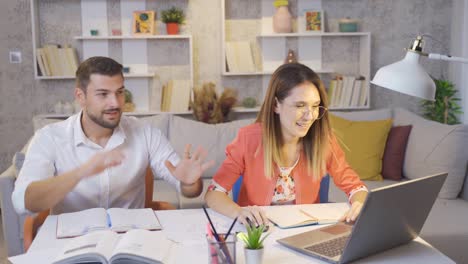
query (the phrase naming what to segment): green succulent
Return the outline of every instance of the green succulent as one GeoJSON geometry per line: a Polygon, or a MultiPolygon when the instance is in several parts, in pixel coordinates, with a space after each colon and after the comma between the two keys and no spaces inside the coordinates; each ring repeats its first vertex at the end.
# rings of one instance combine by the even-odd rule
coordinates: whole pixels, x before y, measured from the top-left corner
{"type": "Polygon", "coordinates": [[[238,239],[242,240],[245,244],[246,249],[259,249],[263,248],[263,242],[265,239],[270,233],[265,234],[262,239],[262,235],[266,227],[265,225],[261,225],[257,227],[251,227],[247,224],[247,233],[242,233],[242,232],[237,234],[238,239]]]}
{"type": "Polygon", "coordinates": [[[182,9],[180,9],[176,7],[171,7],[171,8],[167,10],[163,10],[161,13],[162,15],[162,21],[167,24],[168,23],[172,23],[183,24],[185,20],[185,15],[182,9]]]}
{"type": "Polygon", "coordinates": [[[461,99],[455,96],[457,92],[454,86],[454,84],[447,80],[440,79],[434,79],[436,86],[436,90],[435,101],[422,100],[421,105],[424,117],[430,120],[446,124],[459,124],[460,122],[458,118],[458,115],[463,113],[459,104],[461,99]]]}

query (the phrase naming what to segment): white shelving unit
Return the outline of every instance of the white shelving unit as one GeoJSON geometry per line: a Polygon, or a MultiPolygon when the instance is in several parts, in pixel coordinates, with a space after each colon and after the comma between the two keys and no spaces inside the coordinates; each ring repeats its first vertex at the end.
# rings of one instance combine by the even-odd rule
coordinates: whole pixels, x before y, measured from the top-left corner
{"type": "MultiPolygon", "coordinates": [[[[237,77],[259,76],[262,80],[262,101],[266,92],[267,86],[272,74],[279,66],[283,64],[288,52],[288,42],[294,42],[297,48],[296,55],[300,62],[308,66],[316,72],[322,74],[342,73],[336,68],[323,65],[331,64],[335,65],[339,64],[341,57],[332,58],[333,62],[324,61],[323,54],[329,47],[323,45],[323,43],[331,38],[340,39],[340,41],[359,41],[357,69],[353,69],[352,74],[364,76],[368,86],[370,78],[371,33],[367,32],[355,32],[351,33],[331,32],[325,32],[311,33],[305,32],[283,33],[274,33],[272,29],[272,18],[275,12],[273,4],[274,0],[259,0],[261,13],[255,18],[242,18],[237,20],[230,17],[226,9],[226,2],[234,0],[222,0],[222,30],[221,65],[223,65],[222,76],[237,77]],[[232,41],[240,41],[248,41],[258,46],[258,55],[253,54],[254,60],[256,56],[260,58],[256,60],[256,70],[252,72],[235,72],[229,71],[226,57],[226,43],[232,41]],[[236,23],[241,23],[246,29],[243,31],[236,30],[236,23]],[[250,28],[244,25],[252,26],[250,28]]],[[[312,9],[318,10],[322,9],[322,4],[321,0],[297,0],[297,9],[294,13],[302,16],[303,10],[312,9]]],[[[369,89],[367,89],[367,105],[359,107],[337,107],[331,109],[335,110],[369,109],[370,105],[369,89]]],[[[299,28],[301,23],[297,23],[299,28]]],[[[252,49],[255,54],[256,50],[252,49]]],[[[246,0],[236,2],[239,3],[246,0]]]]}
{"type": "MultiPolygon", "coordinates": [[[[121,47],[120,62],[125,66],[130,68],[130,73],[124,74],[125,79],[125,86],[132,92],[134,102],[136,105],[136,111],[145,112],[160,109],[160,96],[161,92],[160,88],[154,88],[153,79],[157,73],[151,65],[149,51],[150,47],[154,41],[158,42],[172,40],[189,42],[186,46],[188,49],[188,58],[185,66],[188,67],[188,73],[179,78],[184,79],[190,78],[191,85],[193,88],[193,43],[191,35],[168,35],[132,36],[131,29],[133,11],[142,10],[146,10],[146,1],[120,0],[121,36],[116,36],[110,35],[108,12],[108,0],[80,0],[81,35],[69,37],[75,41],[74,45],[82,52],[78,56],[81,61],[93,56],[107,56],[112,57],[113,54],[111,42],[118,41],[121,47]],[[91,36],[90,29],[97,30],[102,35],[96,36],[91,36]]],[[[39,76],[37,68],[36,49],[47,43],[48,39],[44,39],[42,44],[39,34],[40,30],[39,15],[39,5],[41,0],[31,0],[31,9],[32,35],[34,56],[33,57],[35,78],[39,80],[73,80],[75,76],[39,76]]],[[[72,2],[62,1],[61,4],[68,4],[72,5],[72,2]]]]}

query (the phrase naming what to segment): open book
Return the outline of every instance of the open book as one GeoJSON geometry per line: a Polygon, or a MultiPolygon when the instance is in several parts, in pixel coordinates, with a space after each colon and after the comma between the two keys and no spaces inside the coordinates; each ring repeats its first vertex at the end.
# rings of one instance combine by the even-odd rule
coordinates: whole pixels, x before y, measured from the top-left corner
{"type": "Polygon", "coordinates": [[[109,208],[111,209],[97,208],[93,208],[77,212],[69,213],[65,213],[58,215],[56,234],[57,238],[64,238],[80,236],[92,231],[109,229],[116,232],[125,232],[132,229],[161,230],[161,225],[153,210],[149,208],[139,209],[109,208]]]}
{"type": "Polygon", "coordinates": [[[87,262],[96,263],[143,263],[147,264],[168,262],[171,252],[171,250],[175,243],[167,239],[162,232],[153,232],[141,229],[135,229],[121,235],[109,230],[98,231],[74,238],[67,242],[64,247],[54,261],[53,264],[62,264],[83,263],[87,262]]]}
{"type": "Polygon", "coordinates": [[[296,206],[271,206],[266,209],[266,214],[269,220],[279,227],[282,228],[290,228],[318,224],[328,224],[337,222],[349,208],[348,204],[344,203],[338,203],[331,207],[326,204],[311,204],[296,206]]]}

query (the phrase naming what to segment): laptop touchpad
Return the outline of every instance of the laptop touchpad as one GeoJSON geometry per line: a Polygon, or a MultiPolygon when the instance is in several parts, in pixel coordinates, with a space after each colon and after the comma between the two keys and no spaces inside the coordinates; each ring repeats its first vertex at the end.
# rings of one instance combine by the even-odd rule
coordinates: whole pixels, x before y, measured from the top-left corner
{"type": "Polygon", "coordinates": [[[348,232],[352,229],[352,226],[344,224],[338,224],[327,227],[320,229],[321,232],[330,233],[328,234],[335,235],[339,235],[348,232]]]}

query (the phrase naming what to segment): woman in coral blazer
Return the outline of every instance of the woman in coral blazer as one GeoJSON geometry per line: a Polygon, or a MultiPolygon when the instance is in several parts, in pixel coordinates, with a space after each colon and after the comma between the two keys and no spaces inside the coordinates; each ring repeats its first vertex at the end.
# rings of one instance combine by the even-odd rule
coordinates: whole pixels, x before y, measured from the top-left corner
{"type": "Polygon", "coordinates": [[[273,73],[263,105],[255,123],[240,129],[234,141],[227,146],[226,151],[227,157],[214,177],[205,198],[208,205],[214,210],[232,218],[238,217],[240,222],[247,225],[248,218],[258,224],[269,223],[259,206],[282,204],[319,203],[319,190],[321,178],[328,172],[336,185],[348,195],[351,208],[342,218],[353,222],[357,217],[367,194],[367,189],[346,161],[343,153],[331,129],[328,117],[326,92],[318,75],[309,68],[299,63],[290,63],[281,66],[273,73]],[[237,204],[230,199],[228,193],[241,174],[243,179],[237,204]]]}

